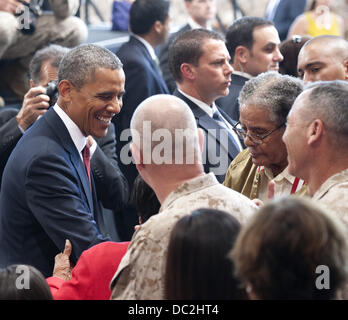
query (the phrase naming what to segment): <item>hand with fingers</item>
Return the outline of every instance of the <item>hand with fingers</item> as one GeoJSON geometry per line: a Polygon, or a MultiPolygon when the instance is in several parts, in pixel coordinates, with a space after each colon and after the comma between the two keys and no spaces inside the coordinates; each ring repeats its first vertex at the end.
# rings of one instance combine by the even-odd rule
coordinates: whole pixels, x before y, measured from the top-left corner
{"type": "MultiPolygon", "coordinates": [[[[14,14],[19,11],[20,11],[21,8],[23,8],[23,4],[16,0],[0,0],[0,11],[8,12],[9,13],[14,14]]],[[[25,0],[25,2],[29,3],[31,1],[29,0],[25,0]]]]}
{"type": "MultiPolygon", "coordinates": [[[[270,201],[274,198],[275,192],[275,183],[272,179],[268,184],[268,201],[270,201]]],[[[262,200],[258,199],[253,199],[254,204],[260,207],[264,205],[264,202],[262,200]]]]}
{"type": "Polygon", "coordinates": [[[72,248],[71,242],[67,239],[65,243],[65,247],[63,253],[61,253],[55,256],[55,263],[54,267],[53,274],[54,277],[58,277],[66,281],[71,279],[72,271],[72,267],[69,259],[71,254],[72,248]]]}
{"type": "Polygon", "coordinates": [[[39,86],[38,87],[34,87],[29,90],[24,97],[23,103],[21,108],[16,118],[18,124],[24,131],[32,125],[40,115],[42,115],[46,112],[50,105],[49,102],[50,98],[46,94],[46,88],[39,86]]]}

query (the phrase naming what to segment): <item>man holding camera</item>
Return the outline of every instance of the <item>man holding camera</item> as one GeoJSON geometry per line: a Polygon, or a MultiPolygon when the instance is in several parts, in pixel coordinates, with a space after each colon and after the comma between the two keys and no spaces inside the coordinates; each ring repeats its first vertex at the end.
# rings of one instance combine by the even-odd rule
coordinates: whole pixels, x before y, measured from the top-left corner
{"type": "Polygon", "coordinates": [[[76,12],[79,6],[79,0],[61,0],[59,1],[49,0],[50,9],[53,13],[41,13],[41,8],[43,1],[35,0],[0,0],[0,61],[7,61],[1,65],[2,82],[1,87],[12,90],[17,96],[22,98],[28,89],[26,78],[26,74],[29,62],[34,53],[39,49],[53,43],[68,47],[73,47],[79,44],[85,40],[87,36],[87,29],[83,21],[78,18],[73,16],[76,12]]]}
{"type": "Polygon", "coordinates": [[[44,114],[52,103],[50,103],[50,97],[46,95],[46,87],[49,82],[57,79],[59,62],[68,49],[57,45],[52,45],[40,50],[36,53],[31,61],[29,69],[30,77],[30,90],[25,94],[22,105],[19,111],[15,108],[6,108],[0,111],[0,190],[2,176],[6,163],[10,154],[25,131],[36,121],[39,116],[44,114]]]}

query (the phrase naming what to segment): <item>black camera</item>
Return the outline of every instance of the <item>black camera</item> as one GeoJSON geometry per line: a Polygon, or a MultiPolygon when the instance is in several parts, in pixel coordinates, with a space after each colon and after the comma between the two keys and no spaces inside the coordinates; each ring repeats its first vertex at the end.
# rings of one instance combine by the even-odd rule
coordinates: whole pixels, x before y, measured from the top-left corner
{"type": "Polygon", "coordinates": [[[58,97],[58,93],[59,95],[58,88],[58,80],[53,80],[49,82],[46,87],[44,87],[46,90],[46,95],[49,96],[50,100],[49,102],[50,106],[52,106],[57,103],[58,97]]]}
{"type": "Polygon", "coordinates": [[[41,16],[42,12],[39,4],[35,0],[31,0],[29,4],[23,0],[16,0],[21,3],[25,6],[23,10],[15,13],[15,16],[22,19],[19,21],[20,27],[20,29],[23,34],[33,34],[35,31],[38,17],[41,16]],[[28,14],[25,13],[28,12],[28,14]]]}

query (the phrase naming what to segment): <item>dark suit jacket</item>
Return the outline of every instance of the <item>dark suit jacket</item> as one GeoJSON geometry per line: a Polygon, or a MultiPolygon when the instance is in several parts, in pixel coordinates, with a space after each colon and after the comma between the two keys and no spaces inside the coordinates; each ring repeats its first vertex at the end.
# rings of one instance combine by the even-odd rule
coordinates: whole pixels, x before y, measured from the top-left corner
{"type": "MultiPolygon", "coordinates": [[[[120,137],[122,132],[130,127],[130,121],[133,114],[138,105],[144,100],[152,95],[161,94],[168,94],[169,92],[156,64],[152,59],[144,44],[133,36],[131,36],[128,42],[122,45],[117,54],[123,64],[123,69],[126,75],[125,90],[126,91],[123,97],[123,106],[120,113],[113,118],[113,122],[115,125],[117,144],[117,154],[119,161],[119,165],[128,182],[131,191],[135,179],[138,174],[137,170],[134,164],[130,163],[125,163],[122,154],[127,155],[130,161],[130,155],[128,142],[130,141],[130,133],[126,137],[126,141],[120,137]]],[[[120,237],[122,241],[129,241],[134,231],[134,225],[138,224],[138,216],[133,207],[128,207],[116,216],[120,237]]]]}
{"type": "Polygon", "coordinates": [[[87,174],[79,154],[64,124],[52,107],[44,116],[35,122],[31,128],[26,131],[11,154],[4,171],[2,188],[0,196],[0,263],[1,267],[16,263],[32,265],[42,272],[46,277],[52,274],[55,254],[63,251],[66,238],[72,242],[72,251],[71,260],[75,263],[83,251],[92,246],[108,239],[102,237],[98,229],[98,222],[100,218],[92,176],[92,193],[90,189],[87,174]]]}
{"type": "Polygon", "coordinates": [[[5,108],[0,111],[0,191],[1,189],[1,184],[3,172],[8,159],[12,151],[16,145],[18,141],[22,136],[22,133],[19,128],[15,117],[17,116],[18,110],[14,108],[5,108]]]}
{"type": "MultiPolygon", "coordinates": [[[[227,145],[222,137],[223,128],[203,110],[193,102],[182,94],[176,89],[173,94],[186,102],[191,109],[195,117],[198,128],[204,129],[205,137],[205,144],[203,154],[203,159],[204,169],[206,173],[213,171],[220,183],[224,181],[227,170],[230,163],[239,153],[239,148],[234,140],[228,138],[227,145]]],[[[223,110],[217,107],[222,116],[233,126],[236,122],[229,117],[223,110]]]]}
{"type": "Polygon", "coordinates": [[[216,102],[222,110],[224,110],[230,117],[231,118],[236,121],[239,121],[239,115],[240,117],[239,109],[239,105],[238,98],[239,94],[243,87],[245,83],[248,79],[239,75],[233,74],[231,76],[231,83],[229,89],[229,93],[227,96],[219,98],[216,102]]]}
{"type": "MultiPolygon", "coordinates": [[[[95,139],[98,145],[94,154],[91,160],[91,169],[95,182],[97,197],[104,207],[113,210],[119,210],[128,202],[129,192],[128,184],[120,169],[119,169],[116,152],[116,143],[115,130],[114,126],[110,126],[105,137],[95,139]]],[[[22,135],[15,117],[18,113],[18,109],[12,108],[5,108],[0,111],[0,190],[1,188],[1,182],[4,169],[10,155],[22,135]]]]}
{"type": "Polygon", "coordinates": [[[279,35],[281,41],[286,40],[288,32],[291,25],[296,18],[298,16],[303,13],[306,5],[306,0],[281,0],[276,10],[273,20],[275,26],[278,31],[279,35]]]}
{"type": "Polygon", "coordinates": [[[191,30],[191,25],[187,24],[180,29],[176,32],[171,34],[166,43],[161,46],[159,55],[160,67],[162,71],[163,77],[170,92],[171,93],[173,93],[176,88],[176,83],[170,71],[168,63],[169,49],[170,46],[178,35],[188,30],[191,30]]]}

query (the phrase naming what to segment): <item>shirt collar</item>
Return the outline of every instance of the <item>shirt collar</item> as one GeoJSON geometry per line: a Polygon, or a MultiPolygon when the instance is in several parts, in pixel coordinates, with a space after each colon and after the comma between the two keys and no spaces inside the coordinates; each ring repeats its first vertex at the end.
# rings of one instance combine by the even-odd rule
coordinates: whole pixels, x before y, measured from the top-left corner
{"type": "Polygon", "coordinates": [[[279,182],[285,179],[286,180],[290,183],[293,184],[295,179],[295,177],[289,174],[288,167],[287,167],[275,177],[273,176],[273,172],[268,168],[262,166],[261,169],[262,170],[263,168],[264,172],[264,173],[269,180],[273,180],[277,182],[279,182]]]}
{"type": "Polygon", "coordinates": [[[235,74],[243,77],[248,79],[252,79],[253,77],[253,76],[245,72],[239,71],[233,71],[233,74],[235,74]]]}
{"type": "Polygon", "coordinates": [[[148,51],[152,59],[154,60],[158,59],[156,54],[155,53],[154,48],[143,38],[135,34],[131,34],[142,43],[143,43],[146,48],[148,51]]]}
{"type": "Polygon", "coordinates": [[[72,139],[74,144],[78,151],[81,157],[81,153],[86,144],[87,140],[87,137],[85,137],[79,128],[75,123],[73,120],[71,120],[69,116],[60,108],[58,104],[55,104],[53,108],[54,108],[54,110],[58,115],[61,119],[66,127],[72,139]]]}
{"type": "Polygon", "coordinates": [[[333,175],[326,180],[314,194],[312,198],[316,200],[318,200],[322,198],[332,187],[339,183],[341,183],[348,180],[348,169],[346,169],[333,175]]]}
{"type": "Polygon", "coordinates": [[[160,209],[160,213],[161,212],[170,206],[176,199],[180,198],[184,195],[192,193],[204,188],[218,184],[219,184],[214,174],[215,173],[209,172],[211,173],[204,174],[194,178],[185,182],[180,186],[169,194],[162,204],[160,209]]]}
{"type": "MultiPolygon", "coordinates": [[[[188,24],[190,25],[191,29],[199,29],[203,28],[203,27],[193,20],[191,16],[188,19],[188,24]]],[[[209,22],[207,22],[207,27],[205,29],[212,31],[211,23],[209,22]]]]}
{"type": "Polygon", "coordinates": [[[213,106],[210,106],[203,102],[183,92],[182,90],[178,89],[179,92],[187,98],[191,100],[193,102],[204,111],[212,118],[213,116],[213,114],[217,109],[214,101],[212,105],[213,106]]]}

